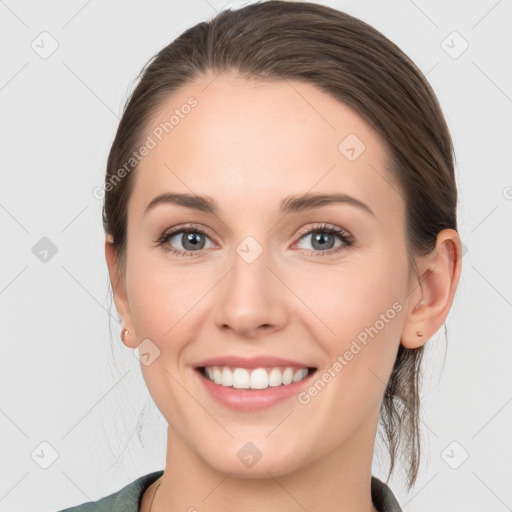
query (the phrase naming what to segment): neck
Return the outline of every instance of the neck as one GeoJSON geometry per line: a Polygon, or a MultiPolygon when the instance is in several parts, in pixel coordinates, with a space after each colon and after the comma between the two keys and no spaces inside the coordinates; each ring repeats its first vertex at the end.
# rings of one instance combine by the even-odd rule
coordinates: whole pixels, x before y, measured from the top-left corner
{"type": "Polygon", "coordinates": [[[358,429],[354,436],[333,449],[290,472],[279,474],[279,468],[264,468],[248,477],[232,471],[222,473],[197,456],[169,426],[168,431],[166,468],[161,478],[153,484],[149,498],[145,498],[141,511],[149,511],[148,503],[152,501],[151,512],[199,511],[204,512],[260,512],[263,504],[266,511],[292,512],[320,510],[342,512],[378,512],[371,501],[371,467],[376,429],[373,420],[358,429]],[[154,494],[159,483],[158,494],[154,494]]]}

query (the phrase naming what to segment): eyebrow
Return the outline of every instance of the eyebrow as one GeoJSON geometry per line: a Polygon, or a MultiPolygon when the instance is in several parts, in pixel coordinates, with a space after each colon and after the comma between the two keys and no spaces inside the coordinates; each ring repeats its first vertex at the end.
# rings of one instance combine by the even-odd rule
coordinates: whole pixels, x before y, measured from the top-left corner
{"type": "MultiPolygon", "coordinates": [[[[337,193],[333,194],[307,193],[302,195],[292,196],[287,197],[281,201],[280,210],[283,214],[299,212],[333,204],[347,204],[358,208],[374,216],[375,215],[368,205],[358,199],[346,194],[337,193]]],[[[144,215],[157,206],[163,204],[171,204],[197,210],[203,212],[217,214],[217,206],[214,200],[209,197],[183,193],[163,193],[153,198],[147,206],[144,212],[144,215]]]]}

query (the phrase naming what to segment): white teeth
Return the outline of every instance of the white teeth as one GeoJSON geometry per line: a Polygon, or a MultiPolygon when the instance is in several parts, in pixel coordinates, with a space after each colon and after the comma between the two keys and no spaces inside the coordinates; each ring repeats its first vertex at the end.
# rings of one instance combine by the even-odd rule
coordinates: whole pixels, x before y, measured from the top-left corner
{"type": "Polygon", "coordinates": [[[305,378],[310,371],[306,368],[295,370],[290,367],[286,367],[283,372],[280,368],[265,369],[267,368],[257,368],[251,371],[244,368],[234,368],[233,370],[228,367],[215,367],[205,367],[205,376],[217,384],[228,387],[233,387],[237,389],[265,389],[269,387],[276,387],[282,385],[288,385],[293,382],[297,382],[305,378]]]}
{"type": "Polygon", "coordinates": [[[285,372],[284,372],[282,377],[284,386],[285,385],[288,385],[292,383],[293,381],[294,376],[293,369],[291,368],[286,368],[285,372]]]}
{"type": "Polygon", "coordinates": [[[221,377],[222,375],[221,383],[225,383],[226,386],[232,386],[233,381],[233,377],[231,371],[227,368],[223,368],[221,377]]]}
{"type": "Polygon", "coordinates": [[[303,370],[296,371],[293,375],[293,382],[296,382],[303,379],[309,372],[307,369],[303,369],[305,370],[305,374],[301,371],[303,370]]]}
{"type": "MultiPolygon", "coordinates": [[[[233,379],[232,380],[232,386],[235,388],[239,388],[246,389],[250,387],[250,380],[249,373],[246,369],[240,368],[236,368],[232,374],[233,379]]],[[[223,369],[227,370],[226,368],[223,369]]]]}
{"type": "Polygon", "coordinates": [[[264,389],[269,387],[269,378],[268,374],[265,369],[261,368],[253,370],[250,376],[249,385],[250,389],[264,389]]]}
{"type": "Polygon", "coordinates": [[[274,387],[280,386],[282,383],[282,377],[281,372],[278,368],[274,368],[270,371],[268,379],[269,385],[269,386],[274,387]]]}

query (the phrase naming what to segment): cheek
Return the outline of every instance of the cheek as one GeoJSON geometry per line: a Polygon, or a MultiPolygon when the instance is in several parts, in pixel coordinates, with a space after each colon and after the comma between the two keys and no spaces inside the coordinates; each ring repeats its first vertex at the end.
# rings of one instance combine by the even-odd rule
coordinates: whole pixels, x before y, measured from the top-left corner
{"type": "Polygon", "coordinates": [[[333,371],[339,378],[334,379],[339,383],[333,386],[345,397],[361,397],[373,394],[376,400],[387,382],[398,350],[404,319],[404,304],[407,291],[407,258],[405,252],[386,257],[383,250],[372,258],[365,258],[364,262],[349,261],[326,272],[317,274],[306,283],[296,287],[297,293],[307,305],[302,320],[327,356],[327,365],[339,363],[333,371]]]}
{"type": "Polygon", "coordinates": [[[179,335],[181,326],[187,323],[183,321],[192,306],[204,295],[204,281],[201,277],[186,270],[177,268],[172,269],[161,255],[157,258],[152,258],[142,254],[133,254],[127,269],[127,288],[132,316],[136,331],[145,338],[154,338],[156,343],[162,344],[168,339],[174,342],[180,339],[179,335]]]}
{"type": "Polygon", "coordinates": [[[139,342],[149,338],[158,348],[158,355],[149,365],[141,364],[141,372],[154,402],[169,424],[179,425],[185,413],[183,407],[191,405],[178,381],[182,380],[180,375],[176,381],[172,376],[178,376],[183,352],[191,336],[190,321],[194,316],[193,307],[204,294],[200,280],[189,273],[170,268],[165,262],[152,260],[148,254],[132,254],[127,270],[127,286],[132,320],[139,342]],[[173,401],[168,399],[174,397],[173,401]]]}
{"type": "Polygon", "coordinates": [[[305,305],[303,318],[308,318],[308,324],[313,327],[320,339],[331,339],[330,344],[334,349],[338,343],[342,349],[344,342],[355,337],[367,328],[376,324],[379,331],[388,331],[390,335],[399,332],[399,322],[394,321],[397,312],[402,309],[406,293],[407,279],[407,262],[405,256],[396,255],[386,260],[381,255],[374,258],[368,258],[363,262],[347,261],[335,266],[310,273],[310,279],[294,282],[294,290],[305,305]]]}
{"type": "Polygon", "coordinates": [[[348,438],[360,429],[362,425],[369,425],[366,420],[379,412],[380,405],[394,362],[399,345],[404,313],[400,283],[390,275],[370,272],[362,278],[360,274],[351,277],[337,273],[337,277],[332,276],[324,283],[320,282],[318,288],[322,293],[310,294],[307,299],[322,321],[312,315],[307,323],[308,330],[313,333],[315,341],[327,357],[323,358],[324,366],[300,400],[302,404],[309,403],[306,407],[322,427],[326,439],[348,438]]]}

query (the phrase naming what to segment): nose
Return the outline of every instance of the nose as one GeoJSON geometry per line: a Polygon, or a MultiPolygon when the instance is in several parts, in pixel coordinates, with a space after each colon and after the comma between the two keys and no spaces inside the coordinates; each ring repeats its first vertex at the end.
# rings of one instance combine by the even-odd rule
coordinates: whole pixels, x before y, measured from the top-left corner
{"type": "Polygon", "coordinates": [[[255,261],[248,262],[236,252],[232,260],[232,268],[217,287],[215,320],[218,327],[223,330],[231,330],[239,337],[251,339],[278,331],[284,327],[288,319],[287,299],[290,293],[280,279],[275,276],[279,274],[275,268],[271,268],[272,264],[265,249],[255,261]]]}

